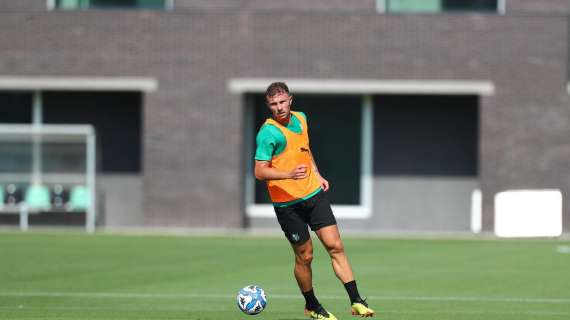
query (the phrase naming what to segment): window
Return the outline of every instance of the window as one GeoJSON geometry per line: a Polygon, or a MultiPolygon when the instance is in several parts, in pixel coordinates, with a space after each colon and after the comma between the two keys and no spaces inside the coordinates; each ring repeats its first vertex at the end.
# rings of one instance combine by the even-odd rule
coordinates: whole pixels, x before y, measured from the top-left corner
{"type": "MultiPolygon", "coordinates": [[[[138,173],[142,171],[141,159],[142,149],[142,95],[138,92],[83,92],[47,91],[42,93],[41,122],[45,124],[90,124],[94,126],[97,132],[99,146],[98,151],[100,171],[104,173],[138,173]]],[[[24,91],[18,92],[0,91],[0,124],[33,124],[33,93],[24,91]]],[[[28,171],[31,161],[28,147],[24,143],[10,146],[5,143],[0,147],[0,155],[8,150],[13,154],[21,154],[21,157],[0,158],[1,167],[15,172],[28,171]]],[[[49,154],[49,150],[57,151],[57,144],[44,143],[45,152],[49,154]]],[[[44,163],[44,170],[53,171],[61,169],[50,163],[44,163]]],[[[68,166],[65,171],[79,171],[85,168],[72,168],[68,166]]],[[[58,163],[69,163],[62,161],[58,163]]]]}
{"type": "Polygon", "coordinates": [[[74,10],[97,9],[154,9],[159,10],[172,8],[172,0],[51,0],[51,4],[48,2],[48,7],[61,10],[74,10]]]}
{"type": "MultiPolygon", "coordinates": [[[[331,184],[330,196],[336,218],[369,219],[374,215],[386,229],[396,230],[409,228],[409,219],[421,221],[420,228],[468,228],[468,219],[464,216],[453,220],[457,212],[468,212],[472,192],[478,185],[479,108],[481,96],[494,95],[494,84],[487,81],[456,80],[450,81],[428,80],[297,79],[286,80],[294,95],[294,109],[306,112],[310,127],[311,146],[320,169],[331,184]],[[353,189],[339,189],[340,194],[333,194],[334,188],[346,186],[353,189]],[[407,214],[402,215],[402,207],[407,214]]],[[[262,92],[273,79],[237,78],[229,80],[228,89],[233,93],[243,94],[245,108],[244,139],[245,152],[244,171],[244,187],[245,211],[249,218],[274,217],[264,186],[253,178],[255,134],[268,114],[263,102],[262,92]]]]}
{"type": "MultiPolygon", "coordinates": [[[[7,124],[32,124],[32,93],[23,91],[0,91],[0,125],[7,124]]],[[[15,143],[8,141],[0,141],[0,155],[11,155],[9,156],[0,156],[0,174],[18,173],[27,172],[31,166],[30,145],[26,143],[15,143]]],[[[4,191],[0,187],[0,192],[4,191]]]]}
{"type": "Polygon", "coordinates": [[[502,12],[502,7],[504,7],[504,0],[420,0],[380,0],[378,3],[378,11],[394,13],[429,13],[452,12],[463,12],[467,11],[486,12],[502,12]]]}
{"type": "Polygon", "coordinates": [[[379,95],[374,97],[374,105],[378,107],[374,111],[374,174],[378,176],[443,176],[447,177],[460,176],[477,177],[478,173],[479,117],[479,104],[478,96],[472,95],[379,95]]]}
{"type": "MultiPolygon", "coordinates": [[[[369,217],[371,213],[371,154],[369,145],[371,130],[371,97],[355,94],[322,94],[295,92],[293,110],[304,112],[308,118],[310,142],[319,170],[332,186],[327,195],[331,201],[335,215],[339,218],[351,218],[360,219],[369,217]]],[[[274,215],[265,183],[254,180],[253,173],[255,145],[255,134],[269,115],[263,94],[245,94],[246,108],[246,131],[245,136],[246,150],[246,211],[249,217],[270,217],[274,215]]],[[[268,84],[262,81],[264,87],[268,84]]]]}
{"type": "Polygon", "coordinates": [[[43,122],[47,124],[90,124],[94,126],[97,133],[99,165],[100,171],[104,173],[137,173],[142,172],[141,160],[142,148],[142,95],[138,92],[80,92],[50,91],[43,94],[44,105],[43,112],[43,122]]]}

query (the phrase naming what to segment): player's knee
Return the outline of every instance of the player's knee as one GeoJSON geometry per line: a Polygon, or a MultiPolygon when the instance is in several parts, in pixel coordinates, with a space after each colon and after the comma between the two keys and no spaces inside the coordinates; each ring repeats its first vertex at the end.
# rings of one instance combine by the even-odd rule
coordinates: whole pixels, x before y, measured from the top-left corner
{"type": "Polygon", "coordinates": [[[327,250],[331,256],[332,255],[344,254],[344,247],[342,241],[339,239],[327,245],[327,250]]]}
{"type": "Polygon", "coordinates": [[[313,259],[313,253],[311,252],[305,252],[298,254],[296,257],[296,261],[298,264],[309,265],[312,263],[313,259]]]}

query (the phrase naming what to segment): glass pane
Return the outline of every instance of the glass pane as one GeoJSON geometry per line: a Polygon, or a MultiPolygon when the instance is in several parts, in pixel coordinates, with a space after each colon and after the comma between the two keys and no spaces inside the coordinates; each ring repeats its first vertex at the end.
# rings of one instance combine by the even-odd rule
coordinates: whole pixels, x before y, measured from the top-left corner
{"type": "Polygon", "coordinates": [[[165,0],[56,0],[56,8],[64,10],[74,10],[79,9],[98,8],[102,9],[109,8],[130,8],[153,9],[165,9],[165,0]]]}
{"type": "Polygon", "coordinates": [[[497,11],[497,0],[442,0],[442,6],[444,11],[497,11]]]}
{"type": "Polygon", "coordinates": [[[416,0],[387,0],[387,12],[410,12],[422,13],[441,12],[441,0],[424,0],[420,1],[416,0]]]}
{"type": "Polygon", "coordinates": [[[138,0],[138,8],[153,9],[165,9],[166,7],[165,1],[163,0],[138,0]]]}
{"type": "MultiPolygon", "coordinates": [[[[43,121],[48,124],[90,124],[94,126],[97,133],[97,155],[99,163],[98,167],[103,173],[114,172],[142,172],[142,125],[143,113],[141,92],[62,92],[52,91],[44,93],[43,121]]],[[[69,149],[64,153],[59,153],[61,157],[74,158],[74,151],[69,149]]],[[[54,152],[58,151],[56,146],[49,146],[54,152]]]]}
{"type": "Polygon", "coordinates": [[[32,165],[32,142],[28,141],[11,141],[4,137],[0,142],[0,154],[4,155],[0,159],[0,174],[7,173],[25,173],[30,172],[32,165]]]}
{"type": "Polygon", "coordinates": [[[382,95],[374,97],[374,175],[410,176],[478,176],[478,162],[479,102],[477,96],[382,95]]]}
{"type": "Polygon", "coordinates": [[[137,1],[135,0],[90,0],[89,8],[94,8],[125,8],[129,8],[136,7],[137,1]]]}
{"type": "Polygon", "coordinates": [[[81,0],[57,0],[56,3],[56,7],[63,10],[70,10],[79,9],[81,8],[80,3],[81,5],[81,0]]]}
{"type": "Polygon", "coordinates": [[[25,92],[0,92],[0,124],[4,123],[19,124],[32,122],[32,94],[25,92]]]}
{"type": "MultiPolygon", "coordinates": [[[[327,195],[333,204],[356,205],[360,204],[361,148],[361,126],[362,102],[360,96],[337,95],[294,95],[294,105],[293,110],[302,111],[307,115],[309,125],[310,145],[320,172],[329,182],[331,187],[327,195]]],[[[255,131],[257,131],[269,114],[265,105],[263,95],[257,95],[253,98],[255,106],[255,131]]],[[[266,188],[265,183],[257,181],[255,192],[255,203],[270,203],[266,188]]]]}
{"type": "MultiPolygon", "coordinates": [[[[84,173],[86,170],[86,149],[85,142],[73,142],[65,141],[63,136],[61,142],[42,142],[41,147],[41,164],[42,172],[47,173],[84,173]]],[[[57,137],[51,139],[53,140],[57,139],[57,137]]]]}

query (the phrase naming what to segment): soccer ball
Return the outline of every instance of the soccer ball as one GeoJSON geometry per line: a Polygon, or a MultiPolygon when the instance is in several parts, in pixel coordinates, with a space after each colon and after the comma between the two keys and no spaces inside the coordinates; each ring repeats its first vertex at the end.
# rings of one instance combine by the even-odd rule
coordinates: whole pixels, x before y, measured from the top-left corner
{"type": "Polygon", "coordinates": [[[265,309],[267,303],[267,299],[264,291],[261,287],[254,285],[250,285],[245,287],[240,290],[237,296],[237,304],[240,310],[245,313],[249,315],[254,315],[259,313],[265,309]]]}

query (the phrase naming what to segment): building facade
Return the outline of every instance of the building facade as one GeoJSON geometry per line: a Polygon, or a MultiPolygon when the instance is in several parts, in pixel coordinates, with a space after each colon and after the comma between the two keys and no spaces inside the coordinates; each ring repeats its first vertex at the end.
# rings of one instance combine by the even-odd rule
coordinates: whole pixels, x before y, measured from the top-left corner
{"type": "MultiPolygon", "coordinates": [[[[3,122],[33,122],[31,96],[39,93],[43,101],[43,123],[94,123],[99,138],[98,161],[99,225],[111,227],[128,226],[209,228],[278,227],[262,192],[251,176],[254,135],[264,117],[262,89],[273,80],[288,80],[298,109],[306,112],[317,136],[312,139],[318,164],[337,192],[330,195],[346,229],[382,232],[390,231],[469,232],[474,190],[482,190],[482,230],[494,230],[494,196],[501,191],[523,189],[559,189],[566,200],[570,191],[570,108],[568,92],[568,20],[570,1],[494,1],[495,9],[459,11],[418,12],[408,8],[389,13],[390,3],[365,0],[337,1],[201,1],[177,0],[160,10],[113,8],[61,9],[61,1],[1,1],[0,6],[0,79],[4,96],[16,92],[29,95],[11,104],[29,111],[7,112],[3,122]]],[[[570,231],[570,208],[563,206],[564,232],[570,231]]]]}

